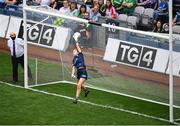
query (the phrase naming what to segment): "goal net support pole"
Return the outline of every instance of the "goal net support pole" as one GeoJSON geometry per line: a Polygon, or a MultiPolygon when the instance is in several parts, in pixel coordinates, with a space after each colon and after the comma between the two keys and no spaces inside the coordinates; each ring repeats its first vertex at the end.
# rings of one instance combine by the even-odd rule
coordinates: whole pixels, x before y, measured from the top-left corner
{"type": "Polygon", "coordinates": [[[24,30],[23,31],[24,35],[23,33],[24,41],[24,87],[27,88],[28,88],[28,67],[27,52],[27,19],[26,10],[24,9],[27,5],[26,4],[26,0],[23,0],[23,26],[24,30]]]}
{"type": "Polygon", "coordinates": [[[169,66],[170,64],[169,77],[169,120],[170,122],[174,122],[173,115],[173,43],[172,32],[173,34],[172,27],[172,17],[173,19],[172,14],[172,9],[173,11],[172,6],[172,0],[169,0],[169,56],[170,62],[169,66]]]}

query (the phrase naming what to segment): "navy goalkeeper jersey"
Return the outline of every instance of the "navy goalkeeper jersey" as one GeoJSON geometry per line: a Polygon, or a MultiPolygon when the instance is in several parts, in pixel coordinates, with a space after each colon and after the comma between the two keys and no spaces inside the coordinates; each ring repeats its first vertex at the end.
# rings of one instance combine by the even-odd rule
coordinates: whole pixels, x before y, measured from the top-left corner
{"type": "Polygon", "coordinates": [[[73,61],[73,66],[74,66],[78,69],[85,68],[86,66],[84,61],[84,57],[83,53],[79,52],[81,53],[78,53],[78,55],[74,56],[73,61]]]}

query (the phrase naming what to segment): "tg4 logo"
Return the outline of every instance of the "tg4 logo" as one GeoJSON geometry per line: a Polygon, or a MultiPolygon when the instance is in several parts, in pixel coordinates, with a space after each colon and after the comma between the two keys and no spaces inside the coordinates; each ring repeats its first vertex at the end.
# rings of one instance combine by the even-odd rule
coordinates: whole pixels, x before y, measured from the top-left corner
{"type": "Polygon", "coordinates": [[[119,45],[118,53],[116,59],[116,61],[137,66],[145,68],[152,69],[154,64],[155,59],[157,51],[156,49],[149,48],[136,45],[126,43],[122,42],[120,42],[120,47],[119,45]]]}

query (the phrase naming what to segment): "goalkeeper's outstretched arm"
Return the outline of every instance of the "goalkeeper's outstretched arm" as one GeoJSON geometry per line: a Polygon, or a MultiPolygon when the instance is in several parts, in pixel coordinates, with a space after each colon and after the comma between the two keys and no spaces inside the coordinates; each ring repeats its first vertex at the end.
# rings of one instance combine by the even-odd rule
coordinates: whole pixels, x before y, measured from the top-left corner
{"type": "Polygon", "coordinates": [[[81,48],[80,47],[78,42],[76,42],[76,48],[78,52],[82,52],[81,48]]]}

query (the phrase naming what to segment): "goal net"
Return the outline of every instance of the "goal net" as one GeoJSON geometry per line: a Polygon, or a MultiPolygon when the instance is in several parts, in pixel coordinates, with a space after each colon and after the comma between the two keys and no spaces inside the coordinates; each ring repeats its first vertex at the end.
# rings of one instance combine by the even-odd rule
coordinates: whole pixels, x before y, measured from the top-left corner
{"type": "MultiPolygon", "coordinates": [[[[86,85],[95,89],[133,98],[147,101],[151,103],[156,103],[165,106],[165,112],[167,113],[168,109],[167,107],[169,103],[169,82],[168,78],[169,68],[169,43],[168,36],[163,34],[157,34],[149,32],[144,33],[134,30],[136,26],[123,21],[102,17],[99,18],[98,23],[91,23],[86,20],[68,16],[62,15],[57,11],[46,7],[30,7],[26,10],[27,22],[27,51],[28,65],[31,71],[33,79],[28,81],[28,87],[52,84],[75,84],[77,80],[71,78],[71,72],[73,55],[72,51],[73,51],[75,42],[72,36],[75,32],[79,32],[81,35],[79,43],[82,49],[84,55],[88,73],[88,80],[86,81],[86,85]]],[[[180,69],[180,44],[178,37],[174,39],[173,46],[174,53],[173,51],[174,85],[174,118],[178,120],[180,117],[179,105],[180,107],[180,69]]],[[[21,18],[12,17],[10,21],[10,28],[16,25],[20,26],[17,32],[19,37],[23,37],[23,28],[24,24],[21,18]]],[[[168,120],[169,116],[161,113],[158,113],[159,116],[168,120]]],[[[7,81],[9,79],[3,79],[7,81]]],[[[151,109],[150,105],[149,109],[151,109]]]]}

